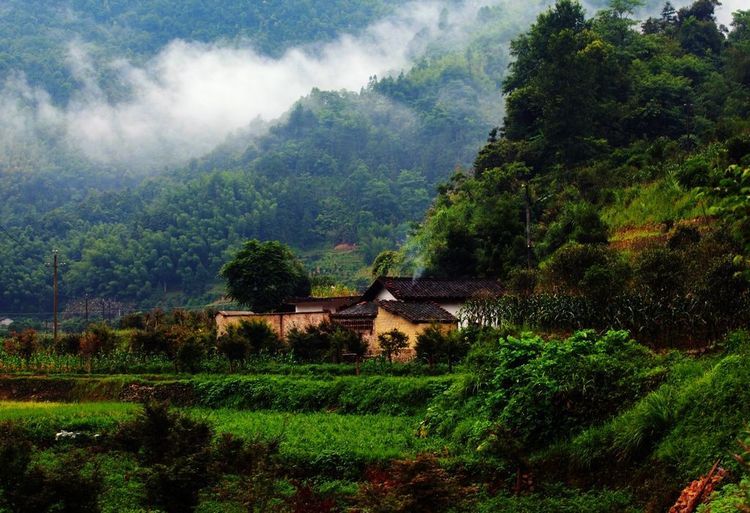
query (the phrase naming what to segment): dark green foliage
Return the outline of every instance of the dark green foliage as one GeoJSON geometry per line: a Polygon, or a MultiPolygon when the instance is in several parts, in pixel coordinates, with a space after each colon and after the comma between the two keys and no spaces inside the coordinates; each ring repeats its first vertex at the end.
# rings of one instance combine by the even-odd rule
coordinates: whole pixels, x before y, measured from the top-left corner
{"type": "Polygon", "coordinates": [[[257,240],[246,241],[241,250],[220,271],[226,282],[228,295],[240,303],[258,312],[274,311],[280,307],[286,299],[293,297],[303,297],[309,295],[311,286],[309,277],[303,266],[288,247],[276,241],[261,242],[257,240]]]}
{"type": "Polygon", "coordinates": [[[735,443],[745,424],[744,420],[748,413],[745,385],[750,370],[744,360],[748,342],[747,333],[735,333],[727,341],[728,353],[717,359],[696,362],[679,358],[674,359],[668,381],[641,399],[631,407],[608,422],[584,431],[561,449],[571,460],[573,471],[597,472],[621,464],[650,464],[656,460],[668,475],[679,477],[673,488],[706,473],[717,459],[724,458],[722,465],[731,469],[737,467],[727,456],[736,450],[735,443]]]}
{"type": "Polygon", "coordinates": [[[342,413],[378,413],[396,415],[411,415],[421,413],[432,399],[447,389],[453,382],[453,378],[438,378],[350,376],[333,379],[295,376],[245,376],[195,381],[194,387],[197,403],[202,406],[214,408],[236,408],[254,410],[297,411],[328,411],[335,410],[342,413]]]}
{"type": "Polygon", "coordinates": [[[424,360],[432,367],[438,359],[444,355],[446,347],[447,338],[439,326],[430,326],[417,336],[415,344],[415,349],[417,358],[424,360]]]}
{"type": "Polygon", "coordinates": [[[78,333],[66,333],[61,335],[55,348],[58,353],[64,355],[75,355],[79,353],[82,334],[78,333]]]}
{"type": "Polygon", "coordinates": [[[637,286],[643,287],[647,292],[660,300],[667,300],[682,295],[686,286],[687,269],[681,253],[671,251],[665,248],[656,248],[639,253],[634,265],[634,275],[636,279],[637,286]]]}
{"type": "Polygon", "coordinates": [[[500,511],[507,513],[546,513],[550,512],[561,513],[638,513],[642,510],[633,504],[634,500],[630,493],[623,491],[600,491],[580,492],[574,489],[566,489],[557,493],[543,492],[519,497],[515,496],[501,495],[486,501],[479,505],[477,513],[492,513],[500,511]]]}
{"type": "Polygon", "coordinates": [[[134,420],[122,424],[115,435],[115,439],[119,445],[128,450],[136,453],[141,460],[147,464],[163,463],[192,455],[202,450],[211,440],[212,432],[207,424],[193,420],[169,410],[166,404],[151,402],[144,404],[143,409],[134,420]]]}
{"type": "Polygon", "coordinates": [[[403,349],[407,348],[409,344],[409,336],[395,328],[388,332],[379,334],[378,337],[378,342],[382,353],[390,364],[393,360],[393,356],[398,354],[403,349]]]}
{"type": "Polygon", "coordinates": [[[206,486],[212,484],[212,477],[209,471],[210,455],[206,450],[178,458],[166,464],[155,464],[146,471],[144,479],[144,484],[146,491],[146,500],[148,505],[169,513],[193,512],[198,505],[200,491],[206,486]]]}
{"type": "MultiPolygon", "coordinates": [[[[740,220],[734,225],[736,233],[745,233],[741,212],[746,199],[718,186],[728,165],[744,157],[747,107],[750,103],[750,90],[736,82],[749,51],[746,16],[739,12],[726,43],[714,19],[715,2],[701,0],[679,10],[666,6],[661,18],[647,21],[644,35],[634,30],[638,23],[630,18],[636,3],[613,3],[589,21],[578,3],[562,0],[540,16],[528,32],[512,42],[514,61],[504,82],[508,105],[503,127],[492,134],[476,158],[472,178],[460,171],[441,190],[435,205],[413,240],[430,274],[505,277],[521,265],[534,266],[534,258],[525,258],[524,223],[529,219],[529,250],[543,259],[568,243],[607,243],[608,232],[598,213],[624,187],[677,176],[686,187],[708,185],[706,197],[734,197],[739,208],[728,207],[740,220]],[[718,141],[732,140],[728,154],[718,141]]],[[[599,264],[592,269],[585,283],[581,274],[571,286],[598,288],[602,299],[621,293],[626,279],[615,266],[599,264]]],[[[725,185],[738,192],[742,173],[738,169],[725,185]]]]}
{"type": "Polygon", "coordinates": [[[572,242],[583,244],[608,243],[608,228],[600,219],[597,209],[591,204],[585,202],[567,203],[562,211],[552,224],[548,227],[540,246],[537,250],[541,256],[549,255],[567,243],[572,242]]]}
{"type": "Polygon", "coordinates": [[[252,356],[275,355],[281,348],[281,343],[276,334],[267,322],[260,320],[252,321],[243,321],[238,324],[228,326],[226,333],[219,337],[216,343],[217,352],[227,358],[230,362],[230,368],[252,356]]]}
{"type": "Polygon", "coordinates": [[[287,342],[296,360],[300,362],[322,362],[327,360],[337,363],[342,362],[345,354],[353,354],[359,357],[363,356],[367,350],[367,345],[358,334],[334,323],[324,322],[317,325],[313,325],[301,330],[295,327],[287,335],[287,342]]]}
{"type": "Polygon", "coordinates": [[[124,449],[135,453],[146,467],[144,478],[147,504],[170,513],[193,511],[197,505],[201,490],[213,483],[215,476],[210,471],[212,430],[208,425],[169,411],[166,404],[146,403],[143,410],[135,420],[121,424],[115,436],[115,442],[124,449]]]}
{"type": "Polygon", "coordinates": [[[17,424],[3,423],[0,427],[0,459],[2,463],[0,471],[0,508],[10,511],[31,512],[95,513],[101,510],[98,501],[103,488],[98,469],[84,469],[86,462],[82,455],[74,451],[63,457],[49,468],[32,463],[34,447],[30,440],[30,434],[17,424]]]}
{"type": "MultiPolygon", "coordinates": [[[[618,412],[655,385],[661,374],[654,356],[644,347],[631,340],[627,332],[610,332],[600,337],[590,331],[582,331],[565,340],[545,340],[528,334],[519,337],[506,337],[491,345],[482,345],[482,356],[470,354],[468,360],[475,368],[471,386],[464,386],[462,398],[453,404],[451,394],[444,395],[440,403],[442,407],[430,409],[427,424],[443,432],[457,430],[461,409],[475,410],[474,417],[480,417],[472,431],[470,443],[476,444],[483,451],[492,451],[499,432],[504,432],[528,452],[569,436],[618,412]]],[[[502,460],[510,454],[499,445],[496,457],[502,460]]]]}
{"type": "Polygon", "coordinates": [[[611,332],[599,339],[589,332],[581,332],[562,342],[543,343],[539,340],[507,338],[498,351],[498,367],[493,374],[493,386],[498,388],[487,397],[487,406],[497,420],[527,444],[532,444],[561,437],[583,426],[604,418],[617,411],[651,385],[648,374],[649,352],[631,340],[626,332],[611,332]]]}
{"type": "Polygon", "coordinates": [[[619,253],[603,245],[581,244],[571,243],[561,248],[551,256],[544,269],[548,276],[549,281],[566,292],[583,295],[598,300],[606,300],[624,292],[630,272],[627,264],[619,253]]]}
{"type": "Polygon", "coordinates": [[[522,166],[511,165],[486,171],[476,178],[470,178],[457,173],[443,189],[425,224],[424,228],[416,237],[429,274],[442,277],[499,276],[506,274],[512,267],[523,262],[526,254],[525,248],[523,216],[524,193],[520,183],[529,170],[522,166]]]}
{"type": "Polygon", "coordinates": [[[176,369],[181,372],[188,372],[193,373],[198,372],[202,359],[205,357],[207,344],[204,337],[196,336],[192,336],[180,344],[176,349],[174,359],[176,369]]]}
{"type": "Polygon", "coordinates": [[[430,364],[431,369],[438,362],[442,360],[448,363],[449,371],[452,371],[453,365],[462,359],[468,351],[470,343],[468,338],[463,333],[456,331],[452,331],[447,333],[438,326],[433,325],[428,328],[418,335],[415,345],[416,356],[430,364]]]}
{"type": "Polygon", "coordinates": [[[130,347],[132,351],[139,352],[146,354],[170,354],[172,347],[166,330],[162,328],[151,330],[139,330],[133,333],[130,338],[130,347]]]}
{"type": "Polygon", "coordinates": [[[401,263],[401,257],[398,252],[391,250],[386,250],[379,254],[372,263],[372,276],[375,278],[382,276],[388,276],[391,271],[396,269],[401,263]]]}
{"type": "Polygon", "coordinates": [[[245,360],[249,352],[250,347],[248,341],[238,333],[229,331],[229,332],[219,337],[216,344],[217,352],[229,360],[231,369],[238,362],[245,360]]]}

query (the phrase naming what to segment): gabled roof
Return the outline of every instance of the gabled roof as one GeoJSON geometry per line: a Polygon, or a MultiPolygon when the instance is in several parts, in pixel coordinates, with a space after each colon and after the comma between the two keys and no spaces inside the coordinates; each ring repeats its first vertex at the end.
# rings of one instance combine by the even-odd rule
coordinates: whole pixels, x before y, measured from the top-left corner
{"type": "Polygon", "coordinates": [[[379,277],[362,296],[362,300],[373,301],[383,289],[387,290],[397,299],[403,301],[456,300],[463,300],[484,296],[497,297],[505,291],[497,281],[482,279],[443,279],[421,278],[391,277],[379,277]]]}
{"type": "Polygon", "coordinates": [[[373,302],[362,302],[333,314],[333,317],[338,318],[350,318],[369,317],[373,318],[377,316],[377,305],[373,302]]]}
{"type": "Polygon", "coordinates": [[[458,321],[454,316],[434,303],[428,302],[420,302],[416,303],[412,302],[394,301],[378,301],[376,305],[393,314],[404,318],[414,323],[444,323],[448,322],[452,323],[458,321]]]}

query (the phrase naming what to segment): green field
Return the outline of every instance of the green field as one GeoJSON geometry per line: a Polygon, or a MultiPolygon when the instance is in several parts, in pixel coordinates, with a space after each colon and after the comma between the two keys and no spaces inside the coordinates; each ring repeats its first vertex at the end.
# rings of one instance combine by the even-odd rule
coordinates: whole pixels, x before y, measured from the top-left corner
{"type": "MultiPolygon", "coordinates": [[[[234,410],[228,409],[186,408],[181,410],[196,419],[205,421],[212,426],[217,434],[228,433],[247,439],[278,439],[281,443],[281,455],[297,464],[307,464],[318,466],[332,464],[354,467],[395,458],[411,456],[423,451],[434,451],[442,448],[442,441],[434,438],[421,439],[416,436],[421,417],[411,416],[365,415],[348,415],[332,413],[302,413],[234,410]]],[[[132,418],[140,408],[137,404],[108,402],[74,403],[1,401],[0,406],[0,421],[21,421],[40,439],[50,439],[58,430],[83,431],[93,434],[111,429],[120,421],[132,418]]]]}
{"type": "Polygon", "coordinates": [[[414,455],[419,452],[440,450],[443,443],[438,439],[421,439],[417,437],[417,431],[421,418],[380,415],[344,415],[332,413],[309,413],[249,412],[226,409],[213,410],[207,409],[188,409],[190,415],[207,421],[214,426],[218,433],[227,432],[246,438],[280,438],[282,455],[301,461],[324,461],[328,459],[343,459],[361,463],[369,463],[414,455]]]}

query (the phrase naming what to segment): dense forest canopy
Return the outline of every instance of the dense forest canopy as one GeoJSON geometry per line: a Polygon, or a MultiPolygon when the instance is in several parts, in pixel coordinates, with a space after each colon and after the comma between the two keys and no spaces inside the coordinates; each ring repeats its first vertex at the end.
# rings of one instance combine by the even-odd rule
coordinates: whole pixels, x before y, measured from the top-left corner
{"type": "Polygon", "coordinates": [[[507,99],[503,128],[493,131],[487,144],[478,154],[471,173],[458,173],[442,188],[437,201],[407,250],[413,263],[436,275],[507,277],[512,270],[542,262],[568,243],[607,243],[607,228],[600,219],[601,210],[614,203],[626,188],[635,184],[673,183],[678,194],[687,195],[692,187],[718,184],[726,166],[745,162],[750,92],[747,71],[747,11],[736,13],[728,36],[715,22],[716,0],[702,0],[678,10],[668,3],[659,16],[640,23],[630,17],[637,2],[618,2],[588,19],[579,3],[564,1],[540,16],[529,32],[515,40],[510,48],[514,59],[502,87],[507,99]],[[527,235],[526,211],[532,221],[527,235]]]}

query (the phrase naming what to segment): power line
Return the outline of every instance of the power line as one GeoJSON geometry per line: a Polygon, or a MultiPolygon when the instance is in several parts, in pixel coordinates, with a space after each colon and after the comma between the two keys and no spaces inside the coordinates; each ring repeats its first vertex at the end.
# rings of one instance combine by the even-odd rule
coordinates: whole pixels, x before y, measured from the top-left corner
{"type": "Polygon", "coordinates": [[[17,238],[6,228],[1,224],[0,225],[0,230],[2,230],[9,238],[15,242],[20,245],[24,244],[17,238]]]}

